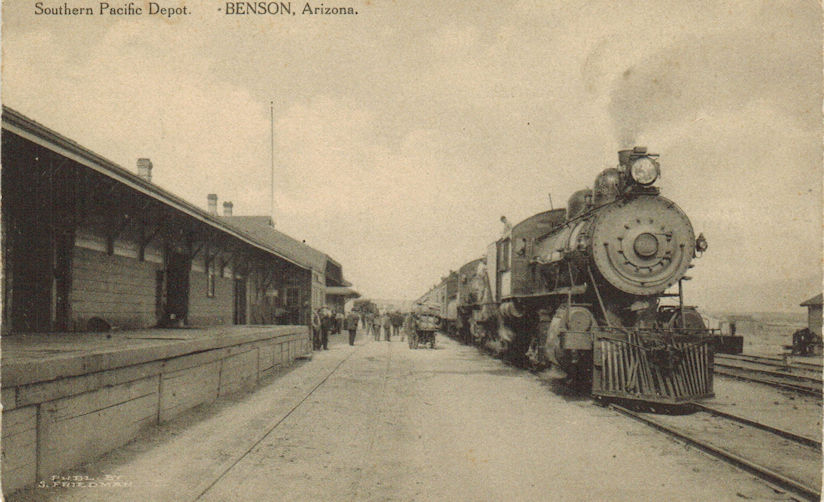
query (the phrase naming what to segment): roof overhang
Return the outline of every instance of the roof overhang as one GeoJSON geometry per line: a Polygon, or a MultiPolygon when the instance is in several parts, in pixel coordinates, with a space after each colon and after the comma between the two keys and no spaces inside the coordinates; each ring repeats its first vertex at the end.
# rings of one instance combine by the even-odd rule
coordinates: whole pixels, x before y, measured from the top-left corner
{"type": "Polygon", "coordinates": [[[326,295],[341,296],[345,298],[358,298],[362,295],[350,287],[334,286],[326,286],[325,291],[326,295]]]}
{"type": "Polygon", "coordinates": [[[811,298],[800,304],[800,306],[822,306],[824,297],[824,294],[819,294],[811,298]]]}

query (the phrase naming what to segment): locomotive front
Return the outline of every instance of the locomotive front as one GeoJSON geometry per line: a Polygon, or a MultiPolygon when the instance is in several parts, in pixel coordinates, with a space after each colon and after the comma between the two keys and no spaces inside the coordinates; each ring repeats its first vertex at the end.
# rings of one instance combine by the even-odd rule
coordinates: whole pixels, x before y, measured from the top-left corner
{"type": "Polygon", "coordinates": [[[678,403],[712,395],[712,355],[702,326],[687,326],[680,284],[697,253],[707,249],[703,235],[696,239],[689,219],[677,205],[660,195],[655,183],[661,173],[657,157],[638,147],[619,152],[619,167],[604,170],[596,179],[592,190],[583,190],[573,195],[568,205],[564,223],[536,240],[531,260],[533,276],[538,278],[537,293],[542,293],[540,304],[529,304],[538,314],[538,334],[533,338],[529,355],[533,360],[550,362],[576,380],[590,382],[592,395],[658,403],[678,403]],[[660,305],[660,299],[677,296],[678,307],[660,305]],[[672,287],[678,287],[678,293],[665,293],[672,287]]]}

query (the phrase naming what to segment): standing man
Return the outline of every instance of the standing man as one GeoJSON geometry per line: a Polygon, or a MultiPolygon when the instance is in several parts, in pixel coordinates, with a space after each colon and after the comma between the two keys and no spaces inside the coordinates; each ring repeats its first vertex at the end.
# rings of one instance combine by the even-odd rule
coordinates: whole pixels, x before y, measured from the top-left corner
{"type": "Polygon", "coordinates": [[[333,329],[333,325],[335,321],[331,311],[325,308],[323,311],[323,315],[321,321],[321,342],[323,350],[328,350],[328,342],[329,332],[333,329]]]}
{"type": "Polygon", "coordinates": [[[379,321],[374,313],[369,314],[369,324],[371,327],[372,333],[376,342],[380,340],[380,325],[379,321]]]}
{"type": "Polygon", "coordinates": [[[314,350],[321,350],[321,327],[322,321],[320,311],[319,309],[312,312],[312,325],[313,347],[314,350]]]}
{"type": "Polygon", "coordinates": [[[382,317],[382,325],[383,325],[385,341],[389,342],[391,339],[392,325],[390,313],[386,311],[382,317]]]}
{"type": "Polygon", "coordinates": [[[411,338],[414,327],[414,320],[413,315],[410,311],[404,318],[403,324],[403,328],[401,331],[401,341],[404,341],[404,335],[405,335],[411,338]]]}
{"type": "Polygon", "coordinates": [[[349,345],[353,347],[359,321],[359,317],[354,311],[350,311],[345,320],[346,329],[348,330],[349,334],[349,345]]]}
{"type": "Polygon", "coordinates": [[[400,336],[400,328],[403,323],[403,318],[402,314],[398,311],[393,311],[390,316],[392,328],[392,336],[400,336]]]}

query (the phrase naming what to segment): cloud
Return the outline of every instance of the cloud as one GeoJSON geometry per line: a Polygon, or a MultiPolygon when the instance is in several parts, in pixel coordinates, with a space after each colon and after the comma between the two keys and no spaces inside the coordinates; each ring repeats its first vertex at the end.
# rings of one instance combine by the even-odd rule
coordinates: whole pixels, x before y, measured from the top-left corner
{"type": "Polygon", "coordinates": [[[225,17],[200,6],[192,17],[172,25],[154,20],[108,19],[86,25],[32,17],[28,3],[4,4],[4,102],[130,169],[141,155],[153,158],[157,183],[200,206],[209,192],[234,202],[237,214],[269,213],[270,99],[275,103],[275,169],[276,219],[281,229],[331,254],[343,264],[345,273],[365,295],[414,298],[448,270],[479,256],[497,235],[502,213],[514,222],[548,208],[548,192],[557,208],[576,190],[589,185],[602,168],[616,164],[616,150],[638,140],[662,154],[664,194],[679,203],[710,242],[710,250],[697,264],[691,289],[703,303],[706,292],[756,279],[820,273],[821,5],[792,2],[545,2],[525,1],[473,7],[441,2],[359,4],[360,15],[350,19],[284,19],[225,17]]]}
{"type": "Polygon", "coordinates": [[[696,120],[703,114],[718,111],[739,111],[755,100],[772,105],[774,113],[793,117],[803,128],[816,129],[820,127],[821,91],[817,84],[820,80],[820,53],[790,37],[778,39],[769,44],[764,43],[765,30],[749,30],[706,36],[689,36],[623,70],[612,91],[609,108],[619,140],[624,144],[631,145],[640,133],[665,124],[696,120]],[[819,92],[809,92],[817,87],[819,92]]]}

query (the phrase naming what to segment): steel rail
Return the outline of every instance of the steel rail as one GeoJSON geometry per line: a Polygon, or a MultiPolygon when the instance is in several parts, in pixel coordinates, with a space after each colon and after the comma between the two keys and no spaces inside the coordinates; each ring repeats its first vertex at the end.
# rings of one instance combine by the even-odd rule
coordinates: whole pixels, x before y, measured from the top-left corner
{"type": "Polygon", "coordinates": [[[779,382],[772,380],[767,380],[751,376],[726,371],[716,368],[713,372],[719,375],[731,377],[744,381],[759,383],[782,389],[789,390],[822,398],[822,388],[815,388],[783,382],[779,382]]]}
{"type": "Polygon", "coordinates": [[[716,353],[715,356],[718,359],[722,359],[740,361],[744,361],[780,367],[789,367],[794,369],[813,370],[820,371],[824,370],[824,365],[818,363],[807,361],[792,360],[788,359],[785,364],[784,359],[776,357],[766,356],[760,356],[740,354],[730,354],[716,353]]]}
{"type": "Polygon", "coordinates": [[[719,367],[759,373],[766,375],[804,382],[808,382],[816,384],[821,384],[823,379],[814,377],[774,371],[767,369],[750,368],[736,365],[734,364],[720,363],[715,360],[714,366],[719,367]]]}
{"type": "Polygon", "coordinates": [[[627,409],[615,404],[609,404],[610,408],[638,421],[676,438],[698,449],[714,456],[744,471],[755,475],[761,479],[809,500],[818,501],[822,499],[820,491],[768,468],[757,464],[734,453],[701,440],[685,432],[680,431],[670,426],[636,412],[627,409]]]}
{"type": "Polygon", "coordinates": [[[704,412],[766,431],[787,439],[789,439],[803,445],[812,447],[820,450],[822,447],[822,442],[815,439],[800,435],[781,429],[776,428],[765,424],[736,415],[730,414],[721,410],[695,402],[691,405],[695,410],[704,412]]]}
{"type": "Polygon", "coordinates": [[[351,358],[351,356],[361,347],[357,347],[348,354],[340,361],[301,399],[276,421],[268,427],[262,435],[243,451],[243,453],[238,457],[218,475],[192,500],[196,502],[202,499],[207,492],[208,492],[253,451],[277,428],[311,397],[318,389],[326,383],[333,374],[337,372],[339,368],[351,358]]]}

